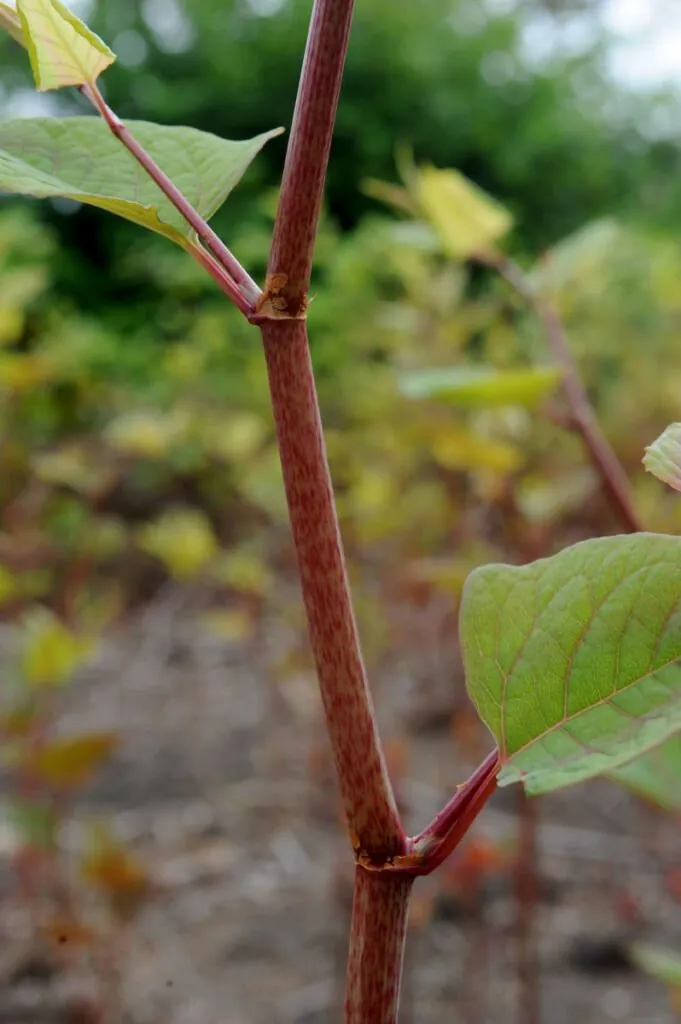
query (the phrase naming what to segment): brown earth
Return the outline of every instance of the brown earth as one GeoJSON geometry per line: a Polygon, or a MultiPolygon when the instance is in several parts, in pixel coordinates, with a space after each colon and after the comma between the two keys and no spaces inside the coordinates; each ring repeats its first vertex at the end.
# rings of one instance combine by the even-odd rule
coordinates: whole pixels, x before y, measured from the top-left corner
{"type": "MultiPolygon", "coordinates": [[[[102,812],[147,864],[160,889],[135,922],[124,959],[122,1020],[129,1024],[320,1024],[341,1019],[342,984],[352,880],[352,860],[340,823],[314,680],[307,664],[278,682],[271,665],[292,637],[276,626],[277,608],[298,600],[296,591],[284,588],[271,604],[271,625],[262,626],[254,643],[231,643],[206,634],[187,595],[161,594],[148,609],[106,641],[97,660],[66,694],[59,722],[64,729],[101,728],[120,730],[122,746],[78,805],[78,819],[102,812]]],[[[635,938],[681,948],[681,907],[665,889],[665,872],[681,860],[676,827],[612,784],[601,780],[538,801],[540,892],[534,924],[540,978],[541,1020],[544,1024],[671,1023],[674,1019],[663,987],[629,965],[626,945],[635,938]]],[[[512,871],[489,875],[480,899],[467,902],[457,890],[454,871],[417,882],[405,973],[402,1024],[528,1022],[517,980],[518,908],[512,871]]],[[[467,729],[455,644],[440,641],[401,651],[374,672],[379,718],[393,761],[403,761],[399,792],[410,832],[421,828],[472,768],[462,755],[477,745],[483,755],[490,742],[467,729]]],[[[76,963],[56,970],[35,944],[10,871],[11,834],[1,831],[0,1023],[93,1020],[74,1010],[74,993],[86,992],[92,978],[76,963]]],[[[485,810],[473,834],[501,844],[512,842],[518,831],[518,793],[503,789],[485,810]]],[[[77,848],[80,832],[77,820],[64,837],[68,848],[77,848]]],[[[11,656],[11,638],[2,644],[5,663],[11,656]]],[[[419,628],[438,612],[426,609],[419,628]]]]}

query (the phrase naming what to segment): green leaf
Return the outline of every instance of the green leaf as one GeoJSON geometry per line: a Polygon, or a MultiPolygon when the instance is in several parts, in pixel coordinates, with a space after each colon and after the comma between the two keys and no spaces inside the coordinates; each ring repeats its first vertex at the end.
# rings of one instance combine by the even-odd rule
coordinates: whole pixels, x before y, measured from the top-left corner
{"type": "Polygon", "coordinates": [[[668,426],[656,441],[645,449],[646,454],[643,459],[643,466],[653,475],[676,490],[681,492],[681,423],[674,423],[668,426]]]}
{"type": "Polygon", "coordinates": [[[0,0],[0,29],[4,30],[14,38],[16,42],[25,47],[27,44],[23,32],[19,16],[16,10],[12,7],[0,0]]]}
{"type": "MultiPolygon", "coordinates": [[[[0,122],[0,189],[41,198],[62,196],[102,208],[159,233],[184,246],[194,237],[192,229],[132,156],[112,134],[105,123],[97,117],[74,117],[69,119],[39,118],[0,122]]],[[[158,125],[141,121],[125,122],[135,137],[180,189],[185,197],[204,219],[210,219],[239,181],[249,165],[265,143],[282,130],[278,129],[244,141],[228,141],[192,128],[158,125]]]]}
{"type": "Polygon", "coordinates": [[[465,583],[461,607],[460,632],[469,693],[480,715],[495,736],[504,765],[499,780],[501,785],[523,780],[528,793],[546,792],[612,770],[659,744],[681,728],[681,670],[675,662],[681,657],[681,538],[646,533],[584,541],[552,557],[519,567],[491,565],[475,570],[465,583]]]}
{"type": "Polygon", "coordinates": [[[28,50],[36,86],[40,92],[74,85],[93,84],[101,73],[116,60],[116,56],[99,37],[57,0],[17,0],[17,7],[24,35],[28,42],[28,50]]]}
{"type": "Polygon", "coordinates": [[[638,795],[654,803],[666,811],[674,813],[681,813],[681,735],[675,735],[648,753],[616,769],[609,774],[611,778],[630,789],[638,795]]]}
{"type": "Polygon", "coordinates": [[[399,382],[400,392],[411,399],[436,398],[455,405],[471,407],[482,406],[486,407],[512,405],[534,407],[555,390],[560,383],[561,373],[560,369],[547,367],[515,371],[504,371],[481,367],[452,367],[448,368],[412,372],[402,376],[399,382]]]}
{"type": "Polygon", "coordinates": [[[634,943],[630,948],[630,954],[633,961],[641,970],[672,988],[681,988],[681,953],[642,943],[634,943]]]}
{"type": "Polygon", "coordinates": [[[59,822],[56,813],[52,805],[15,799],[8,806],[7,813],[9,821],[15,830],[26,844],[40,849],[52,850],[56,845],[59,822]]]}

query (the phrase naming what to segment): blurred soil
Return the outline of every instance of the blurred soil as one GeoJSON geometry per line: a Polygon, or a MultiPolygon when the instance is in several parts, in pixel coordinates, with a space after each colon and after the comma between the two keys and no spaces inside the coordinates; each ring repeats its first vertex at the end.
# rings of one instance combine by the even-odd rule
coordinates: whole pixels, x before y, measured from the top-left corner
{"type": "MultiPolygon", "coordinates": [[[[271,667],[290,637],[282,634],[277,609],[297,600],[297,592],[283,586],[254,642],[234,643],[206,634],[187,595],[167,592],[104,643],[97,659],[66,694],[60,720],[64,729],[103,728],[121,730],[122,746],[79,804],[78,816],[105,815],[149,867],[160,888],[132,928],[124,961],[125,1024],[325,1024],[339,1019],[353,866],[340,821],[314,680],[308,664],[279,682],[271,667]]],[[[669,1024],[674,1020],[663,987],[639,974],[628,963],[626,947],[635,938],[681,948],[681,905],[666,891],[668,870],[681,864],[681,846],[674,825],[605,780],[542,799],[538,806],[541,882],[536,921],[541,979],[541,1020],[547,1024],[599,1024],[611,1021],[669,1024]]],[[[508,870],[489,874],[477,899],[454,865],[416,885],[405,973],[402,1024],[524,1022],[517,1005],[516,881],[508,870]]],[[[467,716],[455,643],[410,643],[371,673],[380,720],[410,832],[422,827],[490,746],[467,716]]],[[[49,966],[32,946],[24,907],[18,903],[9,864],[10,833],[0,833],[0,1023],[89,1020],[72,995],[89,984],[76,959],[69,968],[49,966]]],[[[518,831],[518,792],[504,789],[495,796],[474,830],[475,841],[511,845],[518,831]]],[[[441,612],[433,608],[422,610],[415,634],[441,612]]],[[[78,846],[78,821],[66,834],[67,845],[78,846]]]]}

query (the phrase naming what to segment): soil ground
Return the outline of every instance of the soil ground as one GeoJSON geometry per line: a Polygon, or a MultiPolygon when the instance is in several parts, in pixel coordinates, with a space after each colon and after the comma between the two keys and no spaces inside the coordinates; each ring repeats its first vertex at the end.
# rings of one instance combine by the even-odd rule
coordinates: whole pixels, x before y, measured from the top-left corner
{"type": "MultiPolygon", "coordinates": [[[[256,644],[232,643],[205,634],[190,603],[171,591],[106,640],[97,659],[65,695],[59,723],[64,729],[101,728],[120,730],[121,747],[78,805],[78,819],[103,814],[149,867],[160,888],[134,924],[124,962],[121,1020],[129,1024],[325,1024],[339,1019],[353,866],[341,825],[313,675],[305,669],[278,684],[270,671],[272,653],[285,641],[273,626],[260,631],[256,644]]],[[[681,861],[677,828],[612,783],[601,780],[537,802],[540,890],[535,916],[542,1024],[670,1023],[674,1020],[664,988],[636,971],[627,960],[627,943],[639,939],[681,949],[681,906],[665,889],[665,874],[681,861]]],[[[487,878],[481,899],[468,902],[457,889],[455,872],[417,882],[407,955],[401,1024],[531,1022],[519,1002],[529,994],[517,981],[518,940],[516,884],[508,871],[487,878]]],[[[462,753],[489,740],[467,731],[456,648],[401,650],[372,676],[383,735],[402,761],[399,797],[411,832],[421,828],[474,766],[462,753]]],[[[74,982],[66,969],[42,971],[28,963],[31,940],[9,866],[12,838],[6,827],[0,834],[1,880],[0,1023],[87,1020],[68,1007],[74,982]]],[[[474,834],[500,844],[512,842],[518,831],[518,792],[499,790],[475,827],[474,834]]],[[[67,831],[66,845],[79,844],[78,820],[67,831]]],[[[3,641],[3,661],[11,658],[10,639],[3,641]]],[[[298,600],[294,590],[280,600],[298,600]]]]}

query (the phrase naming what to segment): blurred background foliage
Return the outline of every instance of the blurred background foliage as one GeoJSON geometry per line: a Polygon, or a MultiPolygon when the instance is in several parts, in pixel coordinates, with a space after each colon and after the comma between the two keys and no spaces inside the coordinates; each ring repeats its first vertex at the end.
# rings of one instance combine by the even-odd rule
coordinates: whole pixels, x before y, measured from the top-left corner
{"type": "MultiPolygon", "coordinates": [[[[681,303],[679,144],[665,128],[679,112],[674,91],[630,92],[608,72],[609,39],[598,21],[599,3],[573,0],[417,0],[361,0],[358,6],[317,249],[309,327],[329,452],[367,660],[422,640],[392,605],[426,606],[433,596],[447,605],[447,635],[454,636],[456,601],[468,571],[482,561],[532,559],[593,534],[618,528],[576,436],[569,430],[545,338],[531,311],[473,254],[498,244],[524,268],[532,285],[557,306],[602,424],[631,476],[642,520],[653,530],[679,531],[681,510],[677,497],[641,470],[643,450],[679,412],[681,303]],[[555,42],[548,49],[528,44],[540,28],[555,42]]],[[[273,585],[292,576],[293,559],[260,340],[184,252],[100,211],[64,201],[35,204],[0,196],[0,617],[22,620],[24,657],[0,714],[19,779],[39,769],[50,792],[56,778],[95,771],[114,740],[107,735],[52,744],[50,762],[25,759],[48,714],[32,691],[64,684],[106,625],[153,597],[166,580],[196,589],[207,627],[234,641],[252,640],[273,593],[278,617],[294,627],[292,648],[277,653],[275,672],[294,674],[307,657],[301,609],[273,585]]],[[[107,98],[121,116],[197,126],[227,138],[246,138],[291,121],[310,0],[115,0],[77,8],[121,56],[104,78],[107,98]]],[[[264,275],[286,137],[267,145],[213,224],[255,277],[264,275]]],[[[79,97],[36,98],[23,52],[0,38],[0,94],[8,114],[80,111],[79,97]]],[[[108,886],[117,894],[141,890],[140,873],[105,845],[108,886]]],[[[45,832],[45,809],[40,801],[22,821],[26,837],[45,832]]]]}
{"type": "MultiPolygon", "coordinates": [[[[560,308],[591,392],[623,459],[636,476],[642,510],[657,529],[675,527],[675,509],[638,470],[643,445],[674,415],[679,391],[673,351],[679,318],[677,143],[646,130],[671,96],[628,94],[606,74],[607,36],[596,31],[574,54],[559,49],[539,67],[527,51],[526,28],[538,16],[567,26],[585,11],[580,4],[479,5],[457,0],[422,0],[418,5],[366,0],[359,5],[335,141],[325,220],[320,234],[310,327],[340,512],[352,552],[382,551],[392,570],[461,549],[476,551],[477,540],[524,557],[593,530],[613,527],[575,438],[516,400],[490,407],[483,393],[470,408],[409,397],[399,383],[412,370],[479,364],[510,368],[546,363],[545,339],[505,287],[448,244],[447,225],[460,215],[423,175],[422,208],[396,212],[386,204],[408,146],[417,162],[457,168],[509,210],[506,244],[560,308]]],[[[212,561],[212,544],[245,543],[251,553],[287,527],[258,338],[182,253],[112,217],[64,202],[31,204],[5,200],[0,207],[0,385],[3,391],[0,490],[8,612],[28,598],[48,597],[64,608],[84,579],[108,578],[133,601],[153,590],[151,566],[133,570],[141,551],[156,564],[177,531],[199,570],[212,561]]],[[[89,21],[121,55],[105,79],[108,98],[120,115],[196,126],[239,139],[290,121],[309,5],[307,1],[230,3],[124,0],[91,6],[89,21]]],[[[215,223],[256,275],[263,273],[285,141],[272,142],[215,223]]],[[[1,85],[11,110],[36,106],[23,53],[3,39],[1,85]]],[[[166,560],[166,570],[184,577],[192,571],[166,560]]],[[[58,97],[58,105],[78,109],[78,97],[58,97]]]]}
{"type": "MultiPolygon", "coordinates": [[[[410,373],[483,367],[524,372],[551,362],[536,321],[495,275],[469,259],[475,247],[451,240],[474,193],[441,192],[436,168],[455,168],[482,189],[483,207],[499,218],[503,246],[525,266],[533,284],[557,304],[604,426],[634,478],[641,511],[652,529],[677,529],[677,503],[639,470],[643,447],[677,414],[680,371],[674,352],[679,327],[678,143],[658,128],[677,100],[673,91],[630,92],[608,72],[609,38],[598,22],[599,4],[422,0],[417,5],[365,0],[358,5],[318,248],[309,328],[341,518],[352,559],[381,566],[392,587],[397,577],[455,591],[471,565],[492,556],[531,558],[590,533],[615,527],[577,440],[560,425],[560,400],[554,395],[493,397],[483,386],[465,400],[437,387],[415,398],[410,373]],[[540,53],[528,43],[542,24],[556,44],[540,53]],[[410,200],[401,181],[412,160],[420,192],[410,200]]],[[[3,392],[0,461],[0,603],[9,616],[39,597],[64,615],[89,608],[125,609],[152,595],[165,577],[207,576],[218,595],[264,596],[272,569],[292,561],[259,339],[183,253],[100,211],[64,201],[34,204],[0,199],[0,387],[3,392]]],[[[105,78],[106,96],[121,116],[188,124],[238,139],[290,122],[309,8],[308,0],[234,0],[217,8],[210,0],[120,0],[115,4],[93,3],[82,12],[121,57],[105,78]]],[[[286,138],[269,143],[214,223],[255,276],[263,276],[286,138]]],[[[0,86],[9,112],[78,111],[78,95],[36,98],[23,52],[3,38],[0,86]]]]}

